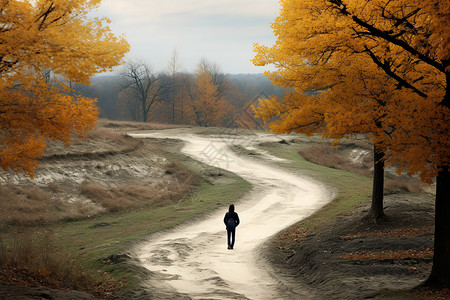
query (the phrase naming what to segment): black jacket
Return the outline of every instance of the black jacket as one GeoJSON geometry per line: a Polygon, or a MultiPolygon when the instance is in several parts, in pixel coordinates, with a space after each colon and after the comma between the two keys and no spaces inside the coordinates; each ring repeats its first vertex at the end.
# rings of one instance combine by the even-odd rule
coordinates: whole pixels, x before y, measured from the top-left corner
{"type": "Polygon", "coordinates": [[[235,223],[235,227],[237,227],[238,226],[240,222],[238,214],[235,212],[227,212],[224,217],[224,222],[227,227],[227,230],[231,230],[235,228],[228,228],[228,221],[230,218],[234,219],[235,223]]]}

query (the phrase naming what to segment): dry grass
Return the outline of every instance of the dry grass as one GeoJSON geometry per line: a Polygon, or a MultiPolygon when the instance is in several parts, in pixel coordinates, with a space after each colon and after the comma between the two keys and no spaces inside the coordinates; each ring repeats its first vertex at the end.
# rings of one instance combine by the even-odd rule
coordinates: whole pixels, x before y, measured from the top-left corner
{"type": "Polygon", "coordinates": [[[419,193],[425,190],[426,184],[420,181],[419,179],[415,178],[408,178],[400,177],[402,178],[391,179],[387,179],[385,182],[384,188],[385,194],[395,193],[400,191],[402,190],[407,191],[413,193],[419,193]]]}
{"type": "Polygon", "coordinates": [[[73,135],[71,143],[67,146],[63,143],[58,141],[49,141],[47,145],[49,149],[45,152],[43,157],[39,160],[52,159],[77,159],[81,158],[90,159],[111,155],[127,153],[137,150],[142,143],[142,140],[134,139],[126,135],[126,132],[117,131],[110,128],[98,127],[91,130],[84,136],[73,135]]]}
{"type": "MultiPolygon", "coordinates": [[[[139,144],[141,144],[141,140],[134,139],[126,135],[126,132],[117,131],[110,128],[100,127],[90,130],[87,134],[87,139],[102,140],[107,141],[113,145],[119,145],[118,152],[128,152],[136,149],[139,144]]],[[[83,143],[83,138],[79,142],[83,143]]]]}
{"type": "Polygon", "coordinates": [[[49,193],[35,186],[21,187],[10,185],[5,186],[0,186],[0,193],[1,197],[0,204],[0,219],[7,223],[30,224],[45,222],[44,220],[55,221],[53,212],[64,210],[63,204],[57,201],[54,201],[49,193]]]}
{"type": "Polygon", "coordinates": [[[194,174],[188,171],[188,169],[181,164],[177,162],[172,162],[165,167],[165,173],[169,175],[173,175],[173,182],[168,187],[165,191],[166,192],[165,196],[169,198],[172,201],[180,202],[184,200],[191,195],[194,191],[199,185],[199,178],[194,174]]]}
{"type": "Polygon", "coordinates": [[[9,185],[0,185],[0,220],[7,224],[31,225],[52,223],[63,220],[72,220],[95,216],[107,211],[114,212],[139,207],[157,207],[169,205],[183,200],[192,194],[198,185],[198,178],[190,173],[183,165],[176,163],[171,163],[166,166],[166,174],[162,180],[152,183],[130,183],[115,187],[109,187],[93,182],[86,182],[79,185],[80,200],[72,202],[61,201],[63,194],[67,192],[56,182],[49,183],[47,187],[41,187],[34,185],[25,186],[9,185]],[[89,199],[82,201],[83,197],[89,199]]]}
{"type": "Polygon", "coordinates": [[[119,130],[121,129],[125,129],[148,130],[159,130],[175,128],[182,128],[191,127],[188,125],[175,125],[169,124],[151,123],[147,122],[147,123],[142,122],[122,121],[111,120],[103,119],[99,119],[97,123],[98,127],[110,128],[119,130]]]}
{"type": "Polygon", "coordinates": [[[332,168],[343,170],[350,172],[367,176],[372,176],[372,170],[371,172],[372,164],[371,159],[364,159],[361,165],[354,164],[346,157],[342,153],[343,150],[350,147],[349,145],[341,146],[333,146],[327,143],[322,143],[311,146],[299,148],[298,152],[303,158],[309,161],[332,168]]]}
{"type": "MultiPolygon", "coordinates": [[[[11,184],[0,185],[0,220],[7,224],[15,224],[30,225],[85,218],[97,215],[105,211],[115,212],[130,208],[142,206],[164,206],[181,200],[192,192],[198,184],[197,179],[181,165],[173,163],[166,166],[166,175],[163,180],[151,184],[138,182],[126,183],[114,188],[104,186],[95,182],[84,183],[78,188],[69,189],[57,182],[52,182],[45,186],[40,186],[31,184],[27,186],[11,184]],[[72,199],[85,199],[85,201],[62,201],[72,195],[72,199]]],[[[86,139],[75,137],[73,145],[66,147],[61,143],[54,142],[50,145],[52,149],[47,153],[43,159],[89,159],[94,160],[104,156],[128,153],[137,149],[142,145],[142,141],[128,137],[125,133],[128,127],[154,129],[170,128],[175,126],[144,123],[121,122],[101,120],[98,127],[88,132],[86,139]],[[113,128],[117,125],[119,129],[113,128]]]]}
{"type": "MultiPolygon", "coordinates": [[[[360,163],[356,164],[351,161],[345,153],[350,149],[361,149],[369,150],[370,148],[367,143],[361,141],[357,141],[353,143],[342,144],[338,146],[333,146],[327,143],[323,143],[305,147],[299,149],[298,152],[302,157],[309,161],[332,168],[343,170],[357,174],[363,175],[369,177],[373,176],[373,160],[372,155],[366,155],[360,163]]],[[[384,189],[385,194],[395,193],[403,190],[408,192],[417,193],[424,191],[425,185],[419,179],[410,177],[399,177],[392,174],[386,174],[384,189]]]]}
{"type": "Polygon", "coordinates": [[[94,212],[97,213],[101,212],[101,208],[97,207],[94,203],[84,202],[76,202],[70,203],[62,201],[54,191],[61,192],[62,188],[57,183],[51,183],[47,189],[43,187],[33,186],[27,186],[5,185],[0,186],[0,220],[7,224],[29,225],[46,224],[69,219],[76,219],[83,218],[94,212]]]}
{"type": "Polygon", "coordinates": [[[122,140],[125,136],[125,134],[118,131],[113,130],[113,129],[101,127],[96,127],[88,132],[87,135],[88,138],[97,139],[102,139],[112,141],[122,141],[122,140]]]}
{"type": "Polygon", "coordinates": [[[13,241],[9,242],[7,247],[0,237],[0,281],[17,285],[38,286],[47,286],[51,288],[62,289],[83,289],[95,295],[100,298],[104,298],[110,293],[116,290],[121,286],[121,282],[115,282],[108,278],[105,274],[101,274],[102,282],[97,282],[91,277],[85,274],[80,266],[76,265],[70,257],[59,249],[55,243],[54,233],[50,231],[35,232],[32,234],[26,230],[22,230],[17,232],[13,237],[13,241]]]}
{"type": "Polygon", "coordinates": [[[181,164],[177,162],[171,162],[166,166],[165,171],[166,174],[174,174],[178,183],[179,186],[182,187],[189,189],[193,186],[199,185],[198,184],[198,178],[190,172],[181,164]]]}
{"type": "Polygon", "coordinates": [[[62,187],[56,182],[52,182],[47,185],[47,186],[49,190],[53,193],[59,193],[63,191],[62,187]]]}
{"type": "Polygon", "coordinates": [[[156,192],[154,189],[147,187],[131,185],[118,188],[109,188],[100,184],[94,183],[88,183],[86,182],[80,185],[80,193],[92,201],[100,205],[110,212],[115,212],[129,208],[141,206],[146,203],[150,204],[154,193],[156,192]]]}
{"type": "Polygon", "coordinates": [[[90,183],[86,182],[80,185],[80,193],[94,202],[100,205],[110,212],[115,212],[131,208],[145,206],[159,207],[169,205],[182,200],[193,192],[198,184],[197,178],[193,175],[183,166],[177,163],[170,163],[166,168],[166,172],[167,178],[152,184],[150,183],[144,185],[130,184],[125,184],[118,187],[110,188],[97,183],[90,183]]]}

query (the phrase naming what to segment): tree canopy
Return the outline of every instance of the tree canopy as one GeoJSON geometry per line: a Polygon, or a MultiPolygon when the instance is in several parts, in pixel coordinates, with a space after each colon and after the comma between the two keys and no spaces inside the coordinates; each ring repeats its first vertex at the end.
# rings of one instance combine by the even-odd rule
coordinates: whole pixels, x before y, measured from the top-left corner
{"type": "Polygon", "coordinates": [[[448,66],[448,33],[443,29],[448,22],[448,12],[433,8],[439,1],[282,1],[281,14],[272,26],[277,37],[276,45],[269,47],[256,44],[254,63],[258,65],[274,64],[276,71],[266,73],[275,84],[296,89],[281,99],[263,100],[258,111],[259,115],[268,121],[276,114],[280,119],[271,125],[275,132],[296,131],[306,133],[317,133],[319,124],[326,124],[326,130],[322,130],[326,136],[339,137],[356,133],[372,133],[371,138],[389,151],[387,158],[393,163],[402,163],[413,174],[421,171],[423,179],[429,182],[437,173],[437,166],[449,163],[448,107],[444,105],[447,86],[446,77],[448,66]],[[317,96],[307,97],[306,91],[318,92],[317,96]]]}
{"type": "Polygon", "coordinates": [[[192,123],[202,127],[215,126],[223,126],[226,119],[227,114],[232,113],[233,109],[231,104],[226,101],[221,95],[223,92],[219,91],[224,84],[221,80],[217,80],[219,72],[212,72],[201,62],[198,66],[193,86],[191,87],[186,86],[188,99],[186,106],[186,115],[194,122],[192,123]]]}
{"type": "Polygon", "coordinates": [[[40,156],[46,148],[46,143],[49,139],[58,140],[69,143],[73,132],[83,133],[94,126],[97,114],[95,100],[76,95],[64,81],[87,83],[94,74],[108,70],[120,63],[129,46],[124,38],[114,36],[107,25],[110,21],[105,18],[94,18],[87,15],[100,4],[100,0],[42,0],[32,1],[2,0],[0,10],[0,166],[6,170],[10,168],[16,171],[24,171],[32,177],[36,164],[36,158],[40,156]],[[47,75],[50,71],[56,79],[50,79],[47,75]],[[58,89],[54,83],[57,79],[60,81],[58,89]]]}
{"type": "Polygon", "coordinates": [[[432,273],[427,281],[427,285],[441,288],[450,286],[450,242],[447,238],[450,234],[450,129],[450,48],[449,43],[450,3],[434,0],[303,0],[299,1],[282,0],[280,14],[272,26],[278,41],[271,47],[255,44],[256,55],[253,62],[258,65],[275,65],[275,71],[266,73],[273,82],[293,90],[280,98],[262,99],[255,109],[259,116],[270,123],[273,131],[282,133],[294,131],[307,134],[320,133],[325,136],[339,138],[357,133],[369,133],[368,138],[385,152],[383,159],[397,166],[402,166],[398,171],[407,170],[410,175],[420,173],[422,180],[430,183],[436,177],[436,210],[435,243],[432,273]]]}

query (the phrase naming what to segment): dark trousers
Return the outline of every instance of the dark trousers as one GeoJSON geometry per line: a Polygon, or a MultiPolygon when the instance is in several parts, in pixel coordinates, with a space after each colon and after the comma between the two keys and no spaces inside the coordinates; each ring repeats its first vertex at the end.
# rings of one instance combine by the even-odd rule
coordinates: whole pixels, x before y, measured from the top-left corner
{"type": "Polygon", "coordinates": [[[234,247],[235,239],[235,229],[231,230],[227,230],[228,245],[232,248],[234,247]]]}

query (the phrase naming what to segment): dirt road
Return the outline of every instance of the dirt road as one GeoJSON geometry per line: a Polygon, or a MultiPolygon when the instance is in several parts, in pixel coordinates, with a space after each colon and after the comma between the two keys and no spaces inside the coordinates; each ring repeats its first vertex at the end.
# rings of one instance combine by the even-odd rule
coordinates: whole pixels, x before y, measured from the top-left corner
{"type": "Polygon", "coordinates": [[[143,266],[154,274],[148,281],[149,286],[161,298],[183,297],[190,299],[286,299],[298,298],[307,299],[311,296],[306,290],[302,295],[295,294],[290,288],[289,279],[279,277],[262,261],[258,254],[259,246],[272,235],[294,223],[308,216],[332,199],[332,193],[319,183],[308,178],[295,175],[270,164],[270,160],[275,158],[267,156],[268,163],[263,163],[259,160],[240,157],[230,150],[229,146],[234,144],[248,147],[259,142],[279,139],[272,135],[230,136],[205,136],[195,135],[186,130],[175,129],[142,134],[131,134],[137,138],[174,138],[186,141],[183,152],[197,160],[234,172],[248,181],[254,186],[253,191],[235,205],[241,221],[236,233],[235,250],[227,250],[225,227],[223,217],[228,208],[204,218],[193,220],[191,224],[179,227],[172,231],[152,236],[147,243],[140,245],[136,252],[143,266]]]}

